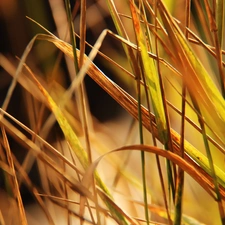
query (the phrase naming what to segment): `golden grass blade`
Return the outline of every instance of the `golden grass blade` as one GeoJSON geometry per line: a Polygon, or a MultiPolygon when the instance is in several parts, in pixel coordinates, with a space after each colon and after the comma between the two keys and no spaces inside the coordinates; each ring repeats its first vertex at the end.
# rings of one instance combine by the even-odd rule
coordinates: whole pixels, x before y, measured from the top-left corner
{"type": "Polygon", "coordinates": [[[130,6],[131,12],[133,19],[134,27],[137,40],[137,43],[140,48],[141,62],[143,66],[143,70],[147,83],[150,93],[151,100],[153,105],[153,110],[155,115],[156,121],[159,131],[159,135],[161,135],[164,145],[165,143],[166,145],[168,136],[166,130],[166,122],[164,110],[160,88],[158,75],[156,69],[153,59],[149,57],[148,52],[147,45],[141,26],[140,21],[138,17],[137,10],[134,4],[131,0],[130,2],[130,6]]]}
{"type": "MultiPolygon", "coordinates": [[[[108,78],[91,62],[90,66],[87,72],[90,77],[110,95],[126,110],[135,118],[138,119],[137,101],[129,95],[123,90],[108,78]]],[[[206,171],[210,174],[210,170],[207,158],[199,151],[186,141],[185,140],[184,146],[185,152],[191,157],[206,171]]],[[[146,108],[142,107],[143,124],[149,131],[154,132],[156,137],[161,141],[162,141],[159,136],[156,127],[156,123],[153,131],[151,131],[149,114],[146,108]]],[[[179,153],[180,149],[176,146],[180,146],[180,135],[171,128],[171,132],[173,143],[174,150],[179,153]]],[[[72,50],[70,45],[64,42],[60,41],[55,45],[70,57],[72,57],[71,52],[72,50]]],[[[215,166],[217,177],[218,175],[219,183],[225,188],[225,173],[215,166]]],[[[155,121],[155,117],[151,113],[151,121],[155,121]]],[[[85,57],[85,60],[90,60],[85,57]]],[[[57,43],[57,40],[53,41],[57,43]]],[[[209,180],[212,180],[209,178],[208,176],[209,180]]],[[[79,59],[79,53],[78,56],[79,59]]]]}
{"type": "MultiPolygon", "coordinates": [[[[48,150],[49,151],[53,154],[59,159],[60,159],[65,163],[72,169],[77,173],[81,175],[83,175],[83,172],[76,167],[76,165],[69,160],[52,146],[46,141],[38,135],[33,131],[31,130],[23,124],[17,120],[9,114],[8,113],[4,111],[0,108],[1,113],[3,114],[19,126],[25,131],[31,135],[32,136],[36,135],[36,139],[45,146],[48,150]]],[[[6,120],[4,119],[3,119],[4,121],[6,120]]]]}
{"type": "MultiPolygon", "coordinates": [[[[181,65],[180,68],[183,72],[183,79],[190,93],[193,104],[201,118],[199,118],[199,122],[202,129],[202,133],[209,163],[210,169],[210,173],[213,178],[215,186],[215,191],[217,195],[219,209],[222,222],[225,217],[220,196],[220,193],[218,189],[218,185],[213,162],[210,150],[206,136],[206,131],[204,128],[204,120],[202,119],[202,115],[210,123],[210,127],[217,130],[223,138],[225,131],[225,118],[224,114],[225,108],[225,102],[222,96],[209,75],[189,45],[186,39],[176,23],[174,21],[161,1],[159,8],[161,16],[167,30],[175,52],[175,54],[181,65]],[[222,123],[222,127],[215,126],[215,120],[218,122],[222,123]],[[201,93],[197,96],[196,93],[201,93]]],[[[217,61],[221,62],[221,53],[219,53],[217,61]]],[[[219,69],[223,65],[219,62],[219,69]]],[[[217,35],[215,38],[217,43],[217,35]]],[[[218,45],[216,45],[216,49],[218,49],[218,45]]],[[[222,89],[222,93],[224,96],[224,92],[222,89]]],[[[211,18],[212,23],[214,18],[211,18]]],[[[211,15],[210,13],[207,14],[211,15]]]]}
{"type": "Polygon", "coordinates": [[[224,115],[225,108],[225,104],[224,100],[219,91],[210,77],[206,70],[201,63],[192,50],[184,36],[177,25],[172,18],[161,1],[160,2],[159,9],[161,13],[161,16],[166,26],[170,39],[171,45],[174,49],[174,53],[176,54],[177,60],[179,60],[180,68],[181,73],[184,74],[184,79],[188,89],[192,93],[193,97],[195,95],[202,111],[203,115],[207,120],[210,125],[210,127],[220,134],[221,138],[225,135],[225,113],[224,115]],[[214,126],[217,124],[224,124],[220,126],[214,126]],[[198,93],[198,95],[195,94],[198,93]]]}
{"type": "Polygon", "coordinates": [[[60,109],[55,103],[53,100],[44,88],[34,76],[33,77],[33,78],[37,85],[40,90],[47,100],[51,109],[55,115],[57,120],[60,125],[62,130],[63,130],[65,136],[69,143],[71,147],[76,153],[76,154],[80,161],[83,167],[86,168],[88,164],[87,155],[86,150],[85,152],[81,145],[78,138],[77,137],[74,133],[71,127],[65,118],[60,109]]]}

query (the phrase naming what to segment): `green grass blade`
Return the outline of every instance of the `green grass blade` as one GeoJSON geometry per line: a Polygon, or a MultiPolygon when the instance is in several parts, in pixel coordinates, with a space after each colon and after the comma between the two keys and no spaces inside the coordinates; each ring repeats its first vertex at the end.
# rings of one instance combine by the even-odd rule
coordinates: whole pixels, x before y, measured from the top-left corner
{"type": "MultiPolygon", "coordinates": [[[[146,40],[144,33],[141,26],[140,20],[137,13],[137,9],[132,1],[130,1],[130,6],[133,24],[134,24],[134,28],[137,41],[137,45],[139,46],[140,50],[140,55],[141,65],[144,77],[145,77],[149,92],[150,92],[150,97],[152,104],[158,131],[160,138],[166,149],[169,149],[168,141],[168,135],[164,108],[159,80],[158,74],[155,65],[154,60],[148,56],[148,50],[147,46],[151,44],[150,39],[146,40]]],[[[172,173],[172,168],[170,162],[167,162],[167,168],[169,187],[171,187],[173,198],[175,197],[175,190],[172,173]]]]}
{"type": "MultiPolygon", "coordinates": [[[[144,202],[145,208],[144,206],[145,212],[145,216],[147,225],[149,225],[149,219],[148,204],[146,180],[146,174],[145,169],[146,171],[145,162],[145,153],[143,152],[141,152],[141,158],[142,170],[142,174],[143,190],[144,202]]],[[[139,120],[138,118],[139,124],[139,130],[140,140],[140,144],[144,144],[143,135],[142,121],[141,102],[141,94],[140,81],[141,77],[139,75],[137,78],[137,83],[138,107],[138,114],[139,120]]],[[[133,5],[130,1],[131,12],[133,20],[132,18],[132,20],[135,26],[135,20],[136,20],[138,24],[138,19],[136,14],[133,10],[133,5]]],[[[138,34],[136,34],[137,40],[138,43],[139,41],[138,34]]]]}
{"type": "MultiPolygon", "coordinates": [[[[148,204],[147,192],[146,175],[146,166],[145,153],[143,152],[141,152],[141,160],[142,174],[143,190],[144,200],[145,208],[144,206],[145,212],[145,216],[147,225],[149,225],[149,221],[148,204]]],[[[137,88],[138,106],[138,116],[139,130],[140,144],[144,144],[143,129],[142,120],[141,103],[141,93],[140,80],[140,76],[137,80],[137,88]]]]}
{"type": "Polygon", "coordinates": [[[156,120],[157,127],[161,136],[161,140],[164,140],[164,145],[167,141],[166,121],[165,117],[164,110],[159,82],[159,80],[155,65],[153,59],[149,57],[148,52],[147,45],[144,34],[141,27],[140,20],[138,17],[136,8],[132,2],[130,2],[131,14],[132,14],[135,32],[140,50],[141,64],[142,62],[144,76],[146,77],[147,84],[150,92],[150,96],[153,106],[153,108],[156,120]]]}
{"type": "MultiPolygon", "coordinates": [[[[112,18],[117,31],[120,37],[124,38],[125,40],[129,41],[129,38],[126,32],[122,22],[120,18],[116,8],[113,0],[107,0],[107,4],[112,18]]],[[[140,76],[140,74],[139,70],[133,50],[130,46],[123,43],[125,42],[121,42],[125,53],[128,61],[130,65],[132,70],[136,77],[140,76]]]]}

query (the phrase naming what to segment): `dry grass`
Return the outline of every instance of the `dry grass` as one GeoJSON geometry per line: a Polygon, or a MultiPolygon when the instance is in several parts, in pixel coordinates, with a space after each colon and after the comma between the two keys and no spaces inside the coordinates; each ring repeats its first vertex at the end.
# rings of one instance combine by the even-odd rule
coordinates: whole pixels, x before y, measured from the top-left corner
{"type": "MultiPolygon", "coordinates": [[[[20,58],[0,53],[0,62],[4,77],[13,77],[2,102],[0,113],[1,134],[0,163],[2,186],[0,212],[0,224],[166,224],[225,224],[224,204],[225,196],[224,150],[225,116],[225,87],[223,53],[224,22],[223,1],[212,2],[206,1],[168,1],[166,6],[165,1],[119,1],[107,0],[87,5],[86,1],[76,2],[71,10],[67,0],[65,5],[60,1],[48,1],[58,35],[53,34],[44,28],[48,20],[45,14],[43,23],[28,13],[27,21],[35,27],[41,27],[42,31],[34,35],[20,58]],[[91,113],[84,80],[88,76],[116,101],[127,113],[121,111],[120,117],[109,122],[100,122],[91,113]],[[25,206],[21,185],[24,185],[32,195],[36,206],[25,206]],[[41,180],[36,183],[30,172],[34,166],[38,168],[35,175],[41,180]],[[88,40],[86,33],[90,29],[95,40],[88,40]],[[104,25],[111,18],[115,27],[104,25]],[[113,81],[108,77],[109,70],[118,82],[113,81]],[[98,68],[95,63],[96,56],[101,61],[98,68]],[[71,22],[75,21],[75,32],[71,22]]],[[[8,8],[6,3],[1,5],[4,12],[8,8]]],[[[102,96],[98,96],[98,101],[102,102],[102,96]]],[[[45,6],[37,3],[40,9],[45,6]]]]}

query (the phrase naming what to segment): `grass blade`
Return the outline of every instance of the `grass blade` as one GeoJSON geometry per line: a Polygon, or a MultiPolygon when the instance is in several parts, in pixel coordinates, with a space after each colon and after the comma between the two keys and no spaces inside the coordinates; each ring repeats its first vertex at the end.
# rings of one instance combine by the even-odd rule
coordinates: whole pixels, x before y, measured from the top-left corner
{"type": "MultiPolygon", "coordinates": [[[[122,22],[117,11],[114,3],[113,0],[107,0],[107,4],[112,18],[115,26],[120,37],[124,38],[125,40],[129,41],[129,38],[126,32],[122,22]]],[[[122,42],[122,45],[125,53],[127,57],[127,59],[130,64],[131,68],[133,71],[135,75],[135,76],[139,77],[140,75],[140,74],[137,62],[136,63],[136,58],[134,54],[133,49],[128,45],[124,44],[124,42],[122,42]]]]}
{"type": "MultiPolygon", "coordinates": [[[[150,37],[147,34],[147,38],[145,40],[145,36],[141,26],[140,20],[137,11],[137,9],[132,1],[130,1],[130,6],[132,18],[133,23],[138,46],[140,49],[140,60],[141,60],[140,64],[143,72],[143,76],[145,77],[149,92],[150,92],[150,97],[153,107],[159,136],[165,146],[165,149],[171,149],[172,151],[172,143],[170,148],[169,143],[165,113],[160,83],[157,71],[155,65],[154,60],[149,57],[148,53],[149,49],[146,47],[151,45],[150,37]]],[[[169,189],[170,189],[172,193],[173,199],[175,198],[175,188],[173,180],[172,169],[171,165],[169,161],[167,161],[167,173],[169,185],[169,189]]]]}
{"type": "Polygon", "coordinates": [[[141,62],[143,66],[143,71],[144,75],[146,78],[147,84],[149,88],[150,93],[150,97],[153,105],[153,109],[155,116],[158,129],[161,136],[161,139],[164,140],[163,143],[167,143],[166,121],[165,117],[164,110],[160,88],[158,76],[153,59],[149,57],[148,52],[147,45],[141,26],[140,21],[137,14],[137,10],[134,4],[130,1],[131,14],[132,14],[135,32],[137,38],[137,42],[140,49],[141,61],[141,62]]]}

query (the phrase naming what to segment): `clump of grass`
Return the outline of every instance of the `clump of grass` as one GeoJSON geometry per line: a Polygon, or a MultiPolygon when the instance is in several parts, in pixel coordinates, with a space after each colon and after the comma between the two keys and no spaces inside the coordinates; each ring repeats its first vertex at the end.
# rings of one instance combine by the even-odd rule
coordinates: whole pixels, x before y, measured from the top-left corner
{"type": "MultiPolygon", "coordinates": [[[[225,224],[224,202],[225,196],[225,183],[224,164],[219,160],[224,157],[225,110],[224,93],[223,31],[224,11],[223,1],[214,2],[210,5],[208,1],[191,2],[187,0],[181,7],[184,15],[177,14],[175,7],[177,0],[166,4],[162,1],[129,1],[122,4],[125,10],[118,8],[113,0],[106,0],[108,8],[116,29],[116,34],[108,29],[104,29],[93,46],[86,42],[87,5],[85,0],[75,4],[74,11],[80,9],[80,24],[79,35],[74,32],[72,15],[69,1],[65,1],[67,18],[71,43],[70,44],[57,37],[41,26],[49,34],[38,34],[30,41],[21,58],[16,70],[5,57],[1,54],[1,65],[13,76],[13,80],[1,109],[1,169],[5,178],[5,186],[8,194],[17,201],[20,223],[27,224],[24,208],[20,193],[20,184],[25,183],[45,214],[49,224],[57,224],[57,220],[52,215],[58,206],[65,215],[65,223],[96,224],[114,223],[119,224],[198,224],[202,221],[206,223],[225,224]],[[139,128],[129,128],[128,137],[134,132],[138,139],[132,142],[105,148],[105,143],[94,134],[93,124],[101,126],[90,114],[83,81],[86,74],[90,77],[125,109],[135,120],[139,128]],[[71,81],[70,87],[65,91],[53,78],[46,80],[37,75],[26,63],[30,52],[37,41],[53,43],[57,48],[72,60],[67,62],[68,67],[72,66],[76,75],[71,81]],[[200,197],[207,196],[208,200],[217,204],[217,214],[213,215],[213,219],[206,221],[203,215],[185,215],[190,210],[186,206],[190,176],[194,187],[202,187],[200,197]],[[24,88],[27,105],[27,113],[31,121],[30,128],[6,112],[17,82],[24,88]],[[93,62],[97,55],[102,56],[102,62],[106,61],[115,72],[119,71],[130,81],[132,89],[130,94],[110,79],[93,62]],[[124,54],[125,67],[100,51],[102,44],[109,35],[120,43],[124,54]],[[7,136],[13,137],[18,143],[29,151],[21,165],[13,155],[7,136]],[[55,145],[46,139],[56,120],[66,141],[66,145],[61,146],[62,142],[58,137],[55,145]],[[41,180],[41,188],[34,186],[30,180],[28,173],[35,160],[38,164],[41,180]],[[104,161],[106,167],[114,167],[114,181],[111,188],[104,177],[109,171],[96,170],[104,161]],[[133,173],[130,155],[140,150],[140,158],[134,157],[141,169],[137,177],[133,173]],[[114,200],[118,192],[126,192],[120,200],[114,200]],[[88,56],[84,53],[87,45],[92,49],[88,56]],[[118,158],[120,153],[127,154],[127,160],[118,158]],[[154,182],[158,182],[158,189],[153,191],[154,182]],[[154,167],[156,175],[149,172],[149,168],[154,167]],[[122,188],[118,188],[118,179],[124,184],[122,188]],[[201,139],[201,145],[195,141],[195,136],[201,139]],[[124,208],[124,202],[129,202],[129,206],[124,208]],[[148,160],[155,160],[154,165],[148,160]],[[55,206],[53,211],[48,206],[55,206]],[[79,39],[78,47],[75,39],[79,39]],[[133,196],[135,192],[139,197],[133,196]],[[160,195],[160,199],[154,198],[160,195]],[[196,11],[200,16],[196,16],[196,11]],[[74,101],[73,93],[76,97],[74,101]],[[150,157],[154,154],[155,158],[150,157]]],[[[207,204],[202,198],[200,202],[191,202],[195,207],[207,204]]],[[[2,224],[6,223],[2,215],[2,224]]]]}

